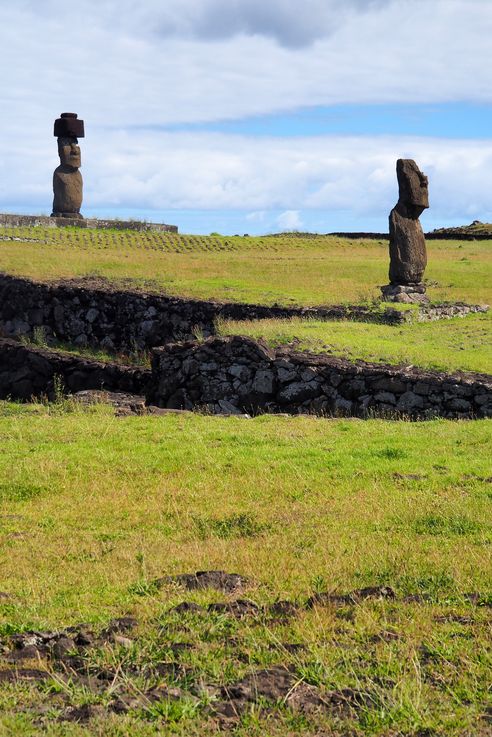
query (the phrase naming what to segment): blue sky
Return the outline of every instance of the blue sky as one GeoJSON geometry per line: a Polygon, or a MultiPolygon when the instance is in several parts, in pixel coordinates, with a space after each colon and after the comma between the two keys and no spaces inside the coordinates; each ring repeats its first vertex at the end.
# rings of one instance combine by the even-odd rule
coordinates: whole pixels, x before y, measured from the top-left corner
{"type": "Polygon", "coordinates": [[[0,211],[50,213],[52,173],[57,164],[56,141],[52,135],[53,120],[64,110],[76,111],[86,122],[86,137],[81,141],[84,184],[83,212],[88,216],[146,219],[177,224],[182,232],[260,233],[294,229],[328,232],[336,230],[386,230],[388,213],[397,198],[395,167],[397,157],[414,158],[429,177],[431,207],[421,218],[425,229],[492,218],[492,94],[491,69],[492,0],[302,0],[140,0],[80,0],[68,10],[62,0],[0,0],[0,65],[9,70],[0,87],[0,211]]]}
{"type": "Polygon", "coordinates": [[[346,135],[413,135],[457,139],[487,139],[492,133],[492,105],[464,101],[432,104],[348,104],[302,108],[298,110],[227,120],[203,122],[178,123],[162,127],[167,130],[211,131],[243,135],[285,137],[297,136],[346,135]]]}

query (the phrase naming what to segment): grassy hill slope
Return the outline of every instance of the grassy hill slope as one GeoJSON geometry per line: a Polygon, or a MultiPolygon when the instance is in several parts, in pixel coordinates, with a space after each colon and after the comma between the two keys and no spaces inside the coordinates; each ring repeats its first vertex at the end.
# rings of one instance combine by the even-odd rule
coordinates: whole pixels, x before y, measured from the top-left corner
{"type": "MultiPolygon", "coordinates": [[[[135,285],[190,297],[250,302],[311,305],[327,303],[355,303],[380,297],[379,286],[388,281],[388,246],[386,241],[350,240],[327,236],[290,237],[286,236],[249,237],[192,236],[163,233],[145,233],[46,228],[1,228],[0,233],[0,270],[42,279],[91,275],[97,275],[135,285]]],[[[428,243],[429,263],[426,274],[431,299],[491,303],[492,241],[462,242],[458,241],[432,241],[428,243]]]]}

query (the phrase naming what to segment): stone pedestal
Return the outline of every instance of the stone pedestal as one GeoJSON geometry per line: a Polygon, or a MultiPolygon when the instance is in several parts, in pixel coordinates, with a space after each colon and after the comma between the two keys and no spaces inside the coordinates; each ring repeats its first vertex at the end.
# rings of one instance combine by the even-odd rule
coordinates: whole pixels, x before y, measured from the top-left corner
{"type": "Polygon", "coordinates": [[[391,284],[381,287],[383,299],[386,302],[405,303],[410,304],[414,303],[419,304],[428,304],[429,300],[425,293],[425,287],[423,283],[416,283],[403,285],[397,284],[391,284]]]}

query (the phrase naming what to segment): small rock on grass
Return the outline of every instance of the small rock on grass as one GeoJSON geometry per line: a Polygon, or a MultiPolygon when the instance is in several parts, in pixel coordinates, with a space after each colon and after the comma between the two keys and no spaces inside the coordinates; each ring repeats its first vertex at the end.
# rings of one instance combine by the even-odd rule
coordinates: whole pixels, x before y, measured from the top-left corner
{"type": "Polygon", "coordinates": [[[114,635],[113,638],[113,642],[117,645],[126,649],[130,649],[133,646],[134,642],[133,640],[124,636],[120,635],[114,635]]]}
{"type": "Polygon", "coordinates": [[[355,590],[347,594],[336,594],[325,592],[318,593],[309,598],[306,604],[307,609],[317,605],[320,606],[335,605],[351,605],[359,603],[364,600],[371,599],[396,599],[396,592],[390,586],[374,586],[355,590]]]}
{"type": "Polygon", "coordinates": [[[239,619],[240,619],[246,616],[252,616],[260,614],[262,612],[262,608],[254,602],[248,599],[238,599],[238,600],[230,602],[213,603],[208,606],[208,611],[211,612],[225,613],[230,614],[239,619]]]}
{"type": "Polygon", "coordinates": [[[154,581],[155,585],[160,588],[169,584],[177,584],[189,590],[200,590],[209,588],[221,591],[225,593],[233,593],[238,592],[251,585],[252,582],[247,578],[238,574],[221,571],[197,571],[199,572],[188,574],[180,574],[173,576],[167,576],[154,581]]]}
{"type": "Polygon", "coordinates": [[[92,719],[106,715],[107,713],[104,707],[98,704],[85,704],[81,706],[70,706],[62,712],[58,718],[59,721],[64,721],[78,723],[87,723],[92,719]]]}
{"type": "Polygon", "coordinates": [[[138,627],[138,621],[136,618],[129,616],[122,617],[111,620],[106,628],[101,633],[101,638],[106,639],[117,634],[127,633],[138,627]]]}
{"type": "Polygon", "coordinates": [[[206,608],[194,602],[187,601],[183,601],[168,611],[179,614],[188,613],[194,613],[192,614],[202,613],[206,612],[206,608]]]}
{"type": "Polygon", "coordinates": [[[15,683],[24,680],[28,680],[40,682],[48,679],[51,677],[48,672],[40,669],[28,668],[18,668],[14,669],[0,669],[0,683],[15,683]]]}

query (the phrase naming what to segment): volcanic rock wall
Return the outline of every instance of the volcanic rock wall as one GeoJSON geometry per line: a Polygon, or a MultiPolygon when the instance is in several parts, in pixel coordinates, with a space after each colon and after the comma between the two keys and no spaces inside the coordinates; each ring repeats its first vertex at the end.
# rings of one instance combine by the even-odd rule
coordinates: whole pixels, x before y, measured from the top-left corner
{"type": "Polygon", "coordinates": [[[29,279],[0,274],[0,333],[7,337],[31,337],[39,329],[48,342],[52,339],[82,347],[102,348],[111,351],[129,352],[148,349],[169,342],[192,338],[198,331],[206,336],[214,335],[216,318],[240,320],[271,318],[308,317],[322,319],[346,319],[375,320],[391,324],[399,324],[405,316],[390,307],[386,312],[374,315],[374,310],[366,306],[336,306],[325,308],[290,308],[186,299],[142,292],[112,288],[110,283],[104,281],[78,280],[53,283],[34,282],[29,279]]]}
{"type": "Polygon", "coordinates": [[[120,364],[99,362],[76,356],[24,345],[16,340],[0,339],[0,399],[8,398],[26,400],[44,395],[53,400],[59,391],[72,393],[87,389],[102,389],[126,392],[133,394],[146,394],[151,376],[150,371],[142,368],[124,366],[120,364]]]}
{"type": "Polygon", "coordinates": [[[202,408],[213,413],[278,412],[357,416],[364,417],[372,414],[392,416],[466,418],[492,416],[492,377],[478,374],[449,374],[360,362],[353,363],[343,359],[322,355],[270,349],[264,344],[245,337],[235,336],[223,338],[210,338],[202,342],[185,342],[164,346],[153,351],[152,374],[147,401],[161,407],[189,409],[202,408]]]}
{"type": "MultiPolygon", "coordinates": [[[[0,274],[0,333],[7,337],[31,337],[39,330],[48,342],[63,342],[82,347],[102,348],[108,351],[130,353],[136,350],[141,351],[170,342],[191,339],[199,333],[207,337],[216,333],[216,319],[249,320],[298,317],[326,320],[350,319],[396,325],[407,321],[411,315],[389,307],[381,311],[366,305],[340,305],[313,308],[272,306],[187,299],[116,288],[104,280],[83,279],[53,283],[36,282],[29,279],[0,274]]],[[[454,304],[422,307],[417,315],[418,320],[434,320],[487,311],[488,306],[454,304]]]]}

